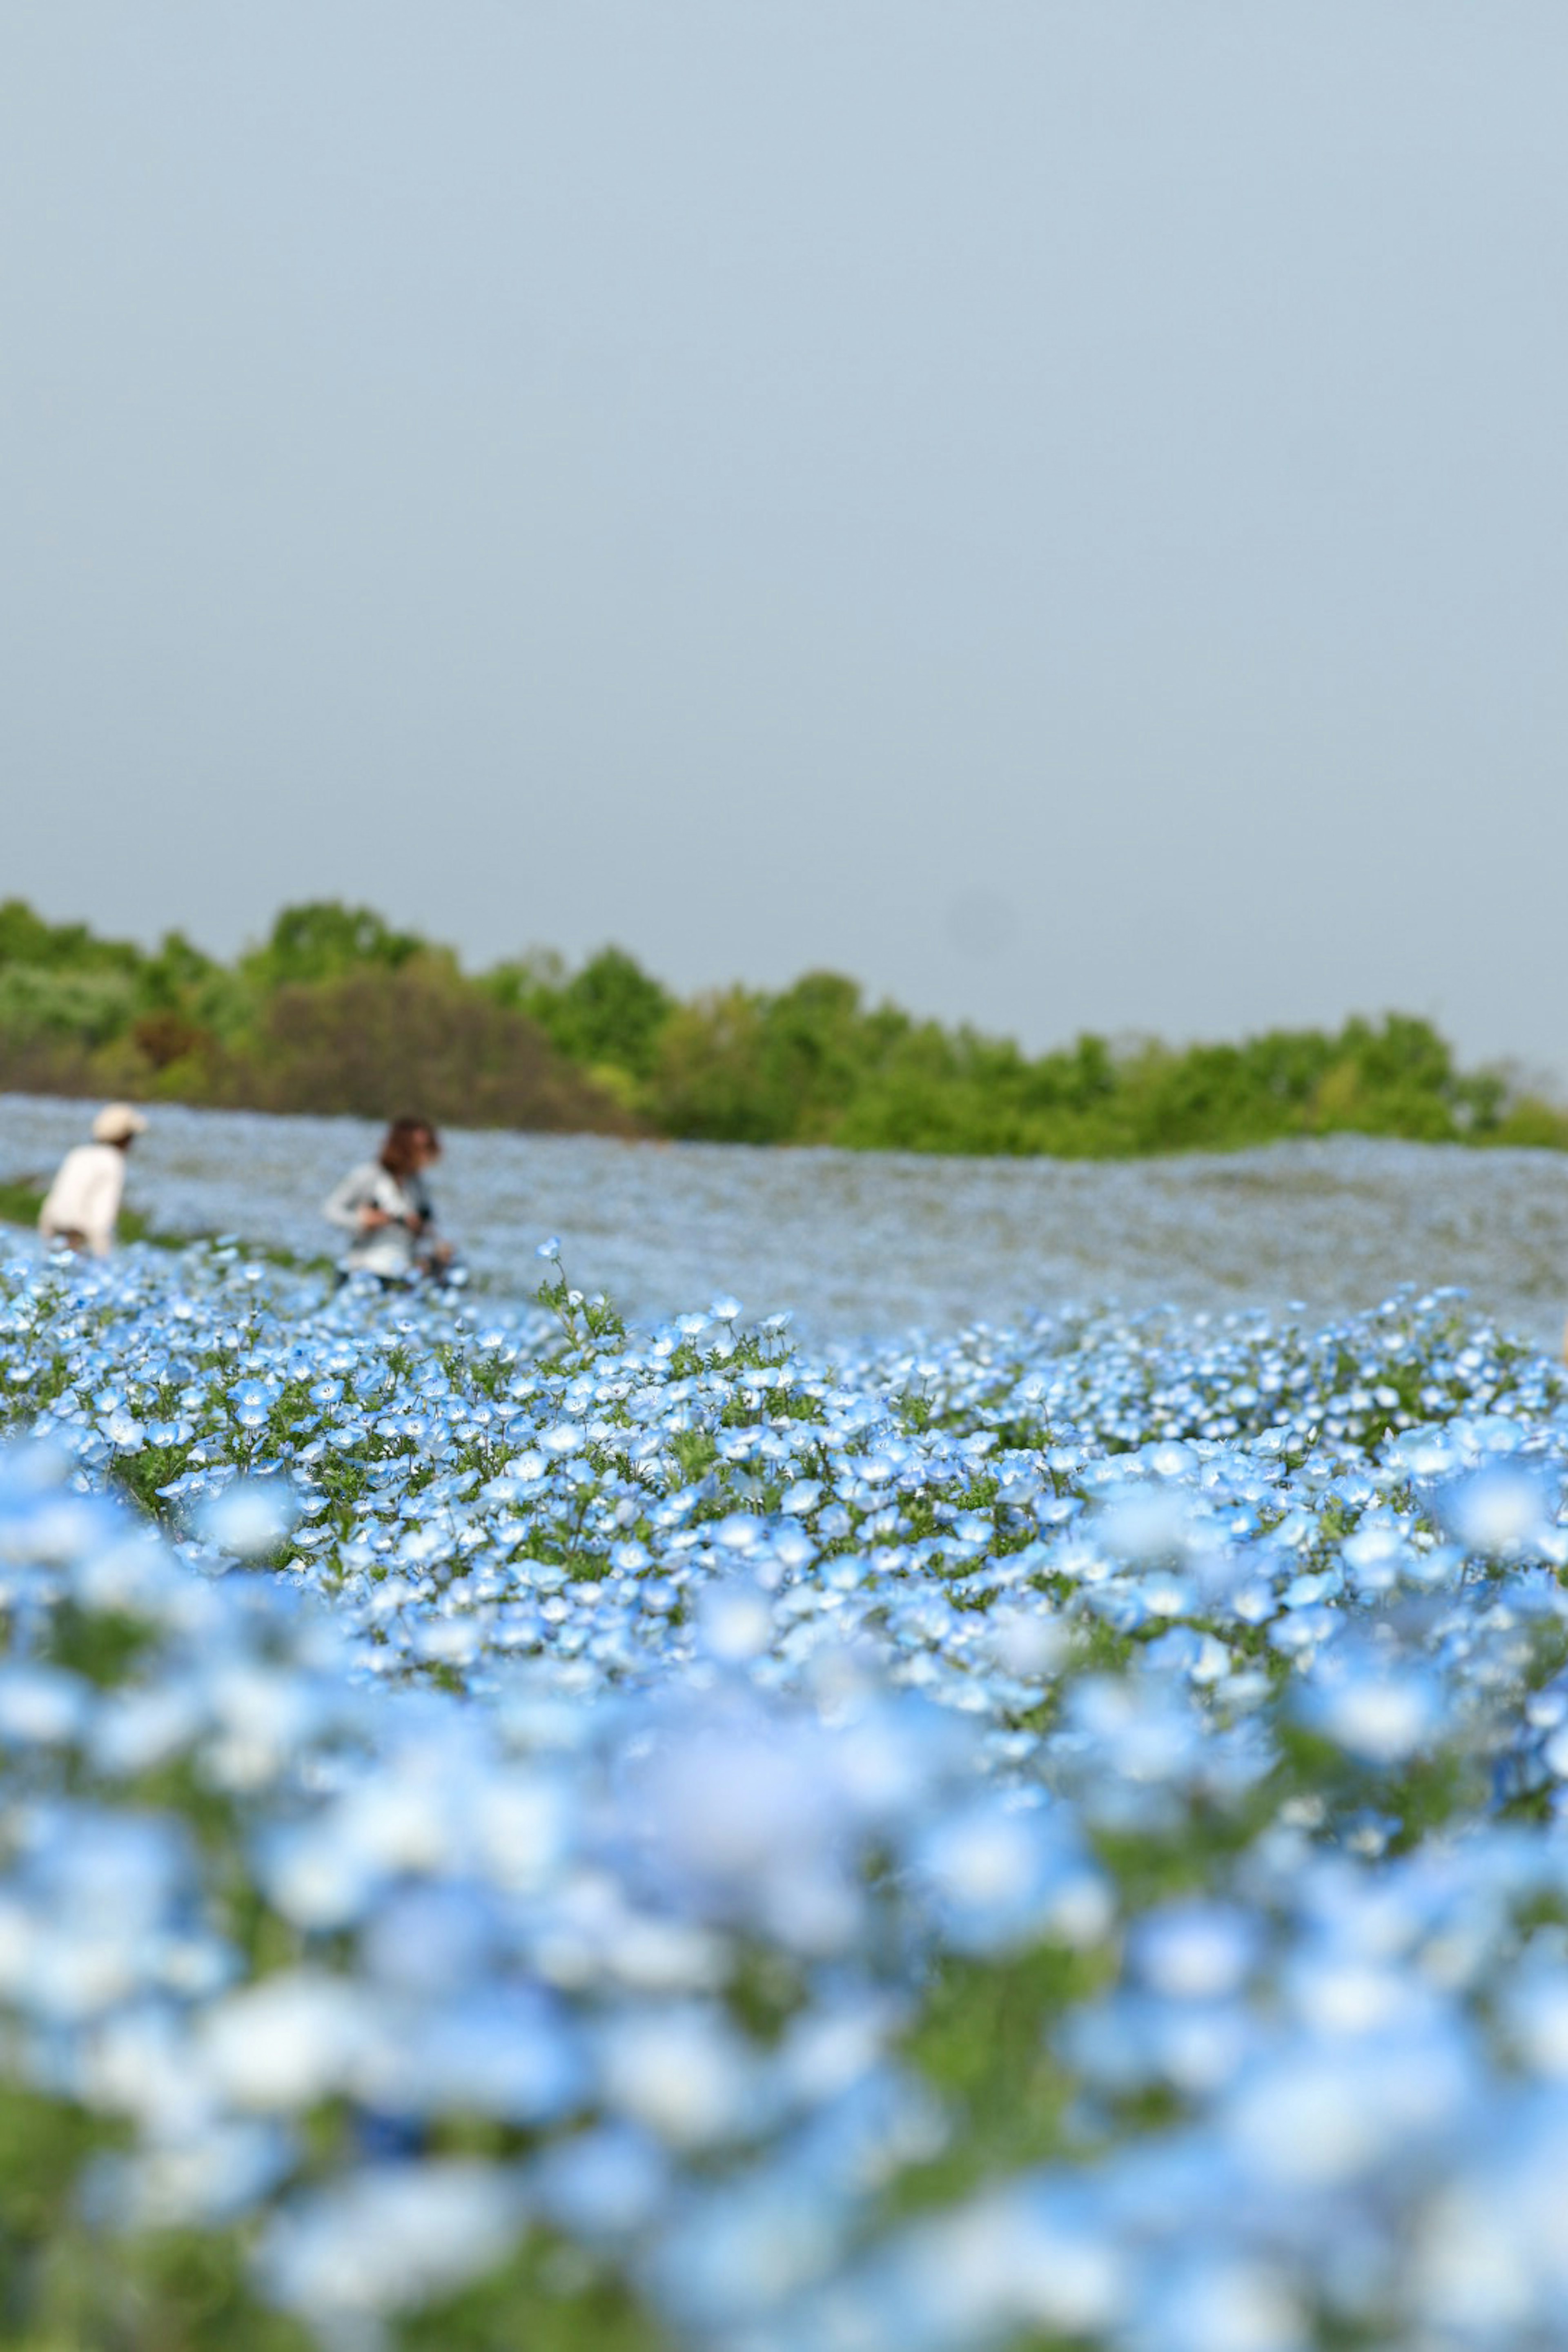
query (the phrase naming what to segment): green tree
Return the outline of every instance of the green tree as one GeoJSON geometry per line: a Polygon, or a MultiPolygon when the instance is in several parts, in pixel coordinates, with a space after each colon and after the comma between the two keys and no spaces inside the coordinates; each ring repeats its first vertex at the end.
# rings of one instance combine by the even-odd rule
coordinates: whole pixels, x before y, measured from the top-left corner
{"type": "Polygon", "coordinates": [[[615,947],[605,947],[570,978],[545,979],[543,972],[521,999],[521,1008],[537,1019],[561,1052],[590,1066],[607,1065],[642,1079],[652,1074],[659,1035],[674,1007],[674,999],[629,954],[615,947]]]}
{"type": "Polygon", "coordinates": [[[737,987],[700,996],[677,1010],[664,1030],[648,1105],[656,1125],[668,1134],[682,1138],[757,1143],[783,1141],[790,1132],[793,1110],[769,1092],[762,1055],[763,1013],[760,999],[737,987]]]}
{"type": "Polygon", "coordinates": [[[136,972],[143,960],[142,950],[132,942],[100,939],[83,923],[50,925],[24,900],[14,897],[0,902],[0,968],[21,966],[53,971],[136,972]]]}
{"type": "Polygon", "coordinates": [[[338,900],[319,900],[285,908],[277,917],[265,945],[241,960],[244,975],[264,992],[279,986],[321,982],[363,968],[397,970],[415,958],[432,951],[417,933],[394,931],[380,915],[369,908],[347,907],[338,900]]]}

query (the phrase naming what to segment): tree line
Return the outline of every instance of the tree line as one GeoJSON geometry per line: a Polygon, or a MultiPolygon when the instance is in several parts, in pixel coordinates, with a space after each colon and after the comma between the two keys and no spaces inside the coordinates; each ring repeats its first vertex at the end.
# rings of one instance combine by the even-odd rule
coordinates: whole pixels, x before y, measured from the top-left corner
{"type": "Polygon", "coordinates": [[[1103,1157],[1252,1145],[1286,1137],[1347,1131],[1431,1140],[1568,1146],[1568,1115],[1492,1068],[1464,1072],[1430,1023],[1402,1013],[1348,1021],[1339,1031],[1273,1030],[1238,1043],[1175,1047],[1083,1034],[1069,1047],[1030,1056],[1011,1042],[869,1003],[852,979],[816,971],[776,992],[735,986],[680,1000],[619,948],[606,946],[575,970],[546,951],[465,973],[453,951],[362,908],[322,900],[284,908],[264,942],[225,964],[173,931],[153,950],[98,936],[83,924],[51,924],[16,898],[0,904],[0,1089],[383,1117],[409,1106],[452,1124],[954,1153],[1103,1157]]]}

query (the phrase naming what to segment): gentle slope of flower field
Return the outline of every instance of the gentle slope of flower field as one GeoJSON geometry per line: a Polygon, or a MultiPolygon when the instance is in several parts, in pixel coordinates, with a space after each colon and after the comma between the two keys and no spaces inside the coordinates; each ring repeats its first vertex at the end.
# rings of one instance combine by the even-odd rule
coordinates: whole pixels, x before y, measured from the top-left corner
{"type": "MultiPolygon", "coordinates": [[[[532,1299],[535,1241],[552,1225],[584,1290],[605,1289],[639,1324],[667,1320],[724,1280],[759,1314],[788,1306],[795,1332],[813,1343],[1028,1319],[1045,1302],[1099,1300],[1199,1311],[1259,1307],[1325,1322],[1378,1300],[1399,1282],[1463,1286],[1481,1315],[1553,1349],[1563,1329],[1568,1249],[1568,1168],[1558,1153],[1438,1146],[1343,1135],[1247,1151],[1098,1163],[757,1149],[450,1130],[434,1186],[443,1231],[459,1244],[474,1293],[496,1303],[532,1299]]],[[[372,1123],[162,1107],[132,1157],[126,1200],[153,1239],[231,1234],[307,1261],[342,1246],[321,1205],[349,1167],[374,1154],[384,1130],[372,1123]]],[[[79,1103],[0,1096],[0,1174],[34,1180],[0,1212],[35,1224],[37,1197],[85,1125],[79,1103]]]]}

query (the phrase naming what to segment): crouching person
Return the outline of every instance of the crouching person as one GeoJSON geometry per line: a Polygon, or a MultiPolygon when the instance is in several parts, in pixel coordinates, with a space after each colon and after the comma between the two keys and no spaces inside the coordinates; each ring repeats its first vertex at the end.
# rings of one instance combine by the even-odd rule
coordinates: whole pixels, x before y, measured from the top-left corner
{"type": "Polygon", "coordinates": [[[352,1170],[326,1202],[324,1213],[331,1222],[354,1237],[340,1262],[341,1277],[368,1274],[390,1288],[421,1274],[442,1280],[451,1262],[451,1245],[436,1235],[434,1208],[424,1174],[440,1155],[440,1142],[433,1125],[422,1118],[402,1118],[393,1120],[377,1158],[352,1170]]]}

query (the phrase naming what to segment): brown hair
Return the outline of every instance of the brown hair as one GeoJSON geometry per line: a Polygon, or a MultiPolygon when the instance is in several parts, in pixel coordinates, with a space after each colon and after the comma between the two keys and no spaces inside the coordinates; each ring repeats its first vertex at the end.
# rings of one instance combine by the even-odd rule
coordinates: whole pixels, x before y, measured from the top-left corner
{"type": "Polygon", "coordinates": [[[416,1117],[399,1117],[391,1122],[379,1156],[380,1165],[399,1181],[415,1171],[418,1144],[426,1138],[437,1153],[440,1149],[439,1139],[434,1127],[427,1119],[416,1117]]]}

